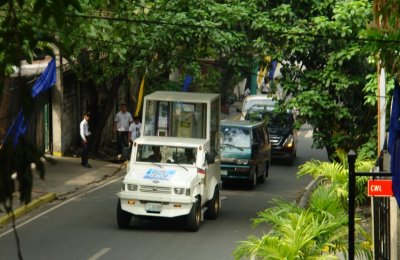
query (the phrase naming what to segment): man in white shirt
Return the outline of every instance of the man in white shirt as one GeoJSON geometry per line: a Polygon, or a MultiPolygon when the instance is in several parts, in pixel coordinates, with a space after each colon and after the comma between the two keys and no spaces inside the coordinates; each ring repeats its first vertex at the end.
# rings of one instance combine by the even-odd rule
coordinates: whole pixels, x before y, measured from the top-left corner
{"type": "Polygon", "coordinates": [[[117,131],[117,155],[121,155],[124,146],[128,146],[128,141],[129,125],[134,121],[130,112],[127,112],[127,108],[126,104],[121,104],[120,109],[120,111],[116,114],[115,118],[114,127],[114,131],[117,131]]]}
{"type": "Polygon", "coordinates": [[[80,135],[82,142],[83,151],[82,152],[82,158],[81,165],[84,167],[91,168],[90,164],[88,163],[89,145],[89,139],[91,134],[89,130],[89,126],[88,121],[89,123],[90,116],[88,112],[85,112],[83,115],[83,119],[80,124],[80,135]]]}
{"type": "Polygon", "coordinates": [[[133,122],[130,124],[129,129],[129,140],[133,142],[134,140],[140,136],[141,123],[140,123],[138,115],[133,117],[133,122]]]}

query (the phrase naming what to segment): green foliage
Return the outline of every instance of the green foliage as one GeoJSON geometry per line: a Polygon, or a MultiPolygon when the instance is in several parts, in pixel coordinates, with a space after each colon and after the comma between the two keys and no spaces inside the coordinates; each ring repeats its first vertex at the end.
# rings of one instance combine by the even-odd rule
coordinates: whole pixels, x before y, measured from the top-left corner
{"type": "MultiPolygon", "coordinates": [[[[270,233],[259,238],[252,236],[245,241],[242,240],[234,252],[235,259],[248,258],[289,259],[337,259],[336,253],[341,252],[346,252],[347,248],[347,223],[348,217],[345,209],[333,186],[324,187],[320,186],[315,190],[310,199],[308,209],[299,208],[296,204],[281,200],[274,200],[274,207],[262,211],[254,221],[255,225],[266,223],[272,225],[272,229],[270,233]]],[[[356,251],[358,256],[372,258],[371,239],[357,222],[357,229],[358,239],[356,243],[356,251]]]]}
{"type": "Polygon", "coordinates": [[[273,59],[280,60],[283,64],[281,85],[293,97],[290,101],[290,106],[299,109],[300,114],[297,118],[300,122],[312,124],[314,131],[314,146],[318,148],[326,148],[329,157],[339,148],[356,150],[373,135],[374,118],[372,115],[377,112],[372,103],[364,103],[364,96],[363,89],[367,83],[366,76],[375,70],[374,65],[368,62],[372,52],[361,42],[356,39],[372,16],[370,2],[366,0],[340,1],[325,0],[301,2],[301,9],[295,1],[274,1],[273,6],[269,10],[257,15],[253,25],[255,29],[266,32],[262,35],[258,35],[254,45],[258,53],[265,53],[271,55],[273,59]]]}
{"type": "MultiPolygon", "coordinates": [[[[340,162],[326,162],[315,160],[309,161],[299,167],[298,177],[309,175],[315,179],[322,176],[326,181],[326,185],[331,186],[335,189],[336,194],[340,197],[344,208],[347,204],[348,192],[348,169],[347,154],[342,150],[337,150],[336,155],[340,162]]],[[[355,167],[355,171],[366,172],[373,168],[374,164],[374,161],[370,160],[365,153],[359,153],[356,160],[355,167]]],[[[358,177],[356,180],[356,187],[357,191],[356,198],[356,203],[362,203],[366,198],[366,190],[368,177],[358,177]]]]}

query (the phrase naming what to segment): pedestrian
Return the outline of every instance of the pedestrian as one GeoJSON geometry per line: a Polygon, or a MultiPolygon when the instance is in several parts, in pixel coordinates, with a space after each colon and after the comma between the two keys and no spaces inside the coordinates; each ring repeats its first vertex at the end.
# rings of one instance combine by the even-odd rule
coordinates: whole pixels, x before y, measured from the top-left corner
{"type": "Polygon", "coordinates": [[[137,138],[140,136],[140,130],[142,125],[140,121],[138,116],[134,116],[133,118],[133,122],[130,124],[129,128],[129,132],[128,136],[131,143],[132,142],[137,138]]]}
{"type": "Polygon", "coordinates": [[[90,118],[90,114],[87,112],[86,111],[83,115],[83,119],[80,124],[80,134],[82,142],[83,151],[82,152],[82,158],[81,165],[84,167],[91,168],[91,166],[88,162],[89,148],[89,143],[91,134],[89,130],[89,125],[88,123],[90,118]]]}
{"type": "Polygon", "coordinates": [[[127,107],[126,104],[121,104],[120,107],[120,111],[115,115],[114,129],[117,133],[117,151],[118,157],[120,157],[122,153],[123,147],[129,146],[128,145],[128,140],[129,126],[133,121],[133,119],[131,113],[127,111],[127,107]]]}

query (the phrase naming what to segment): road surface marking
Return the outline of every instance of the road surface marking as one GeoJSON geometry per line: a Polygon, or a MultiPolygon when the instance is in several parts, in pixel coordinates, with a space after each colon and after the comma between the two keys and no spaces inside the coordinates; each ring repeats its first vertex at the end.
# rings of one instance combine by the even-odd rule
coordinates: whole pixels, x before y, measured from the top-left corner
{"type": "MultiPolygon", "coordinates": [[[[93,189],[86,192],[82,193],[75,197],[69,199],[51,208],[32,218],[16,226],[16,229],[18,229],[27,224],[37,219],[66,204],[72,201],[85,195],[95,191],[106,186],[123,178],[125,177],[123,176],[121,176],[111,181],[93,189]]],[[[1,238],[10,233],[13,232],[13,231],[12,227],[11,229],[1,234],[0,233],[0,238],[1,238]]]]}
{"type": "Polygon", "coordinates": [[[93,257],[88,258],[88,260],[96,260],[103,256],[104,255],[112,249],[110,248],[103,248],[103,249],[99,251],[99,252],[92,256],[93,257]]]}

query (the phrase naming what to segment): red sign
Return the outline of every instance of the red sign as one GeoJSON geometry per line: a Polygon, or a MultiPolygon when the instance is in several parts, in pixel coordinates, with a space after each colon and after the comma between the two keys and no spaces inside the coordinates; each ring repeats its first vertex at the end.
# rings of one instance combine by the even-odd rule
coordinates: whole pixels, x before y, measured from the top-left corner
{"type": "Polygon", "coordinates": [[[368,196],[377,196],[384,197],[393,196],[392,185],[392,180],[368,180],[368,196]]]}

